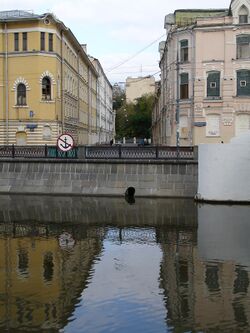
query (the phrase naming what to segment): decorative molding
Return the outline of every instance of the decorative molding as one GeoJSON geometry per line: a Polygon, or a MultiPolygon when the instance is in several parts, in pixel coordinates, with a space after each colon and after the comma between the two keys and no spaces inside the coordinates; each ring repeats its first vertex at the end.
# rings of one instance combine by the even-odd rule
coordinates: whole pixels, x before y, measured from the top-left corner
{"type": "Polygon", "coordinates": [[[42,84],[42,81],[44,77],[49,77],[51,80],[53,85],[57,84],[56,83],[55,79],[54,78],[53,74],[52,74],[47,70],[41,74],[40,78],[39,82],[40,80],[40,84],[42,84]]]}
{"type": "Polygon", "coordinates": [[[30,90],[30,88],[28,82],[22,77],[18,77],[15,81],[13,86],[12,91],[16,91],[17,87],[20,83],[24,84],[26,88],[26,90],[30,90]]]}
{"type": "Polygon", "coordinates": [[[222,120],[223,125],[226,126],[232,126],[233,122],[233,118],[231,117],[223,117],[222,120]]]}

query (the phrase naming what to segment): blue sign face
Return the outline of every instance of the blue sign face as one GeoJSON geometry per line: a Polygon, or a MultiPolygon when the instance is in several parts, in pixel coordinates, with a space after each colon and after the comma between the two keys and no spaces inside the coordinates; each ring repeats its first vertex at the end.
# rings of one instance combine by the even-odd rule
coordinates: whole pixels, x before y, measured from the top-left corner
{"type": "Polygon", "coordinates": [[[199,127],[201,127],[206,126],[206,122],[194,122],[194,126],[199,127]]]}
{"type": "Polygon", "coordinates": [[[32,118],[34,115],[34,111],[30,110],[30,117],[32,118]]]}

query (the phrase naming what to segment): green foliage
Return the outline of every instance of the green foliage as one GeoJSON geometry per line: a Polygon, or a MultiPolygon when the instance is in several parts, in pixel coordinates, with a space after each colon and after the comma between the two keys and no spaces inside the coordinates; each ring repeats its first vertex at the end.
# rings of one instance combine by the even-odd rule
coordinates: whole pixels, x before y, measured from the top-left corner
{"type": "Polygon", "coordinates": [[[116,116],[116,137],[120,138],[124,137],[129,138],[137,137],[135,138],[147,138],[151,137],[151,124],[152,112],[154,100],[154,95],[150,94],[151,95],[144,95],[136,100],[136,103],[130,103],[126,104],[125,101],[122,105],[117,111],[116,116]]]}

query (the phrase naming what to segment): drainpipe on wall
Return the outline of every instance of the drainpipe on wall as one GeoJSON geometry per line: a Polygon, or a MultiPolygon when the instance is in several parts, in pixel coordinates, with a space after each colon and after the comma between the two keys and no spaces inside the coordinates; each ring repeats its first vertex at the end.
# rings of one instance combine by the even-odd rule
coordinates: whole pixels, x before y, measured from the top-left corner
{"type": "Polygon", "coordinates": [[[192,72],[192,96],[191,113],[191,117],[190,122],[191,120],[190,129],[190,146],[193,146],[193,140],[194,122],[194,107],[195,89],[195,72],[196,68],[195,67],[196,63],[195,54],[195,39],[194,30],[190,31],[189,31],[191,35],[191,44],[192,56],[191,60],[192,72]]]}
{"type": "Polygon", "coordinates": [[[176,147],[178,152],[179,146],[179,105],[180,98],[179,75],[179,70],[180,72],[179,63],[179,58],[178,54],[179,48],[179,40],[177,40],[177,52],[176,69],[177,76],[176,85],[176,147]]]}
{"type": "Polygon", "coordinates": [[[9,105],[9,100],[8,83],[9,85],[8,78],[8,36],[7,23],[5,23],[5,30],[4,28],[5,34],[5,107],[6,125],[6,143],[8,146],[9,142],[9,115],[8,111],[9,105]]]}
{"type": "Polygon", "coordinates": [[[64,133],[64,75],[63,66],[64,62],[63,47],[63,30],[61,30],[61,119],[62,129],[62,133],[64,133]]]}

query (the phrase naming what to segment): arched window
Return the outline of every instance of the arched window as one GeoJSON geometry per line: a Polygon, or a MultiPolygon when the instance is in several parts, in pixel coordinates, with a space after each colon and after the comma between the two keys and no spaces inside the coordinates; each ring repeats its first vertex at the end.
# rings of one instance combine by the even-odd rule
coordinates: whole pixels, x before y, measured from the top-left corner
{"type": "Polygon", "coordinates": [[[240,70],[238,71],[237,72],[237,96],[250,96],[250,70],[240,70]]]}
{"type": "Polygon", "coordinates": [[[239,11],[239,24],[249,23],[248,22],[248,10],[244,4],[243,7],[242,5],[239,11]]]}
{"type": "Polygon", "coordinates": [[[51,82],[50,78],[46,76],[42,80],[42,99],[45,100],[51,100],[51,82]]]}
{"type": "Polygon", "coordinates": [[[25,84],[21,83],[19,83],[17,87],[17,105],[24,106],[22,105],[26,105],[26,88],[25,84]]]}

